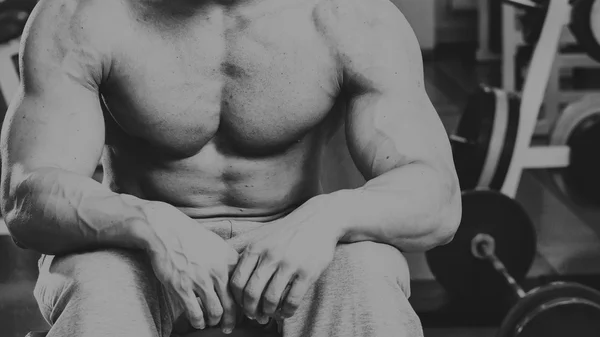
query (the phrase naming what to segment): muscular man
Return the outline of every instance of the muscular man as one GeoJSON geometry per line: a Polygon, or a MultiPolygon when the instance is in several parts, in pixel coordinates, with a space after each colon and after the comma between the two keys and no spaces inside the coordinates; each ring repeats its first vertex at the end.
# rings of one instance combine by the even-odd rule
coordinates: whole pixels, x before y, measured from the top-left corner
{"type": "Polygon", "coordinates": [[[418,42],[403,15],[387,0],[41,0],[24,31],[21,58],[22,87],[10,107],[2,134],[2,210],[13,238],[27,248],[43,253],[35,294],[42,312],[52,326],[49,336],[169,336],[181,316],[194,328],[227,333],[258,323],[278,326],[284,336],[423,336],[419,320],[408,302],[410,276],[402,252],[423,251],[451,241],[460,219],[460,193],[446,133],[424,89],[422,64],[418,42]],[[320,156],[328,138],[345,119],[347,144],[354,162],[367,181],[363,187],[324,194],[319,181],[320,156]],[[91,178],[100,159],[105,170],[102,184],[91,178]]]}

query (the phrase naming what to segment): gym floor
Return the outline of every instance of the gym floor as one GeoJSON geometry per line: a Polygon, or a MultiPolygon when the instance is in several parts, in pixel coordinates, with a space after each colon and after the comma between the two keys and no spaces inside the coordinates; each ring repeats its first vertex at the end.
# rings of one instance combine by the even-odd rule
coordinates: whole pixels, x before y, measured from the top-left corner
{"type": "MultiPolygon", "coordinates": [[[[552,279],[570,279],[600,288],[600,224],[594,228],[591,224],[600,223],[600,210],[583,206],[557,193],[548,182],[548,174],[544,172],[527,172],[522,179],[517,199],[525,208],[535,223],[538,233],[538,254],[524,287],[529,288],[552,279]]],[[[414,281],[411,302],[422,318],[426,337],[492,337],[502,315],[494,312],[492,303],[489,308],[472,308],[465,305],[447,303],[444,291],[433,279],[422,254],[408,256],[414,281]]],[[[427,90],[448,131],[452,131],[456,125],[469,94],[481,82],[497,86],[500,77],[499,64],[492,63],[481,65],[474,62],[472,49],[453,47],[451,52],[444,51],[436,52],[435,57],[426,57],[425,72],[427,90]]],[[[36,256],[16,249],[8,237],[0,237],[0,256],[7,257],[0,265],[0,337],[23,337],[27,331],[47,328],[31,295],[35,279],[36,256]]]]}

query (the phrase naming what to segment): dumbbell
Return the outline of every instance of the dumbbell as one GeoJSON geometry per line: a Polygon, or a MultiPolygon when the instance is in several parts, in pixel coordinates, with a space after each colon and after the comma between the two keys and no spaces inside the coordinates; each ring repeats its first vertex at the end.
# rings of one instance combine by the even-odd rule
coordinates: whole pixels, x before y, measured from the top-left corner
{"type": "Polygon", "coordinates": [[[587,286],[571,282],[555,282],[526,291],[520,285],[532,264],[536,251],[536,238],[533,224],[524,209],[514,200],[498,192],[487,190],[463,191],[463,218],[454,239],[450,244],[436,248],[426,253],[428,264],[437,281],[447,290],[454,300],[463,301],[477,305],[500,306],[504,303],[510,303],[511,307],[502,322],[497,333],[497,337],[556,337],[560,336],[595,337],[600,336],[600,292],[587,286]]]}

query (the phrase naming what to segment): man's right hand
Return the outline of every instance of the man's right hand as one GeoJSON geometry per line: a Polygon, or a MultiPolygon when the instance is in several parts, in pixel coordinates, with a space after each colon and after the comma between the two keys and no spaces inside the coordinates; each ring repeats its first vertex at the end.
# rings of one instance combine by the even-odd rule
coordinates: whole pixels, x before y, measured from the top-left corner
{"type": "Polygon", "coordinates": [[[220,323],[224,334],[232,331],[236,322],[236,305],[228,287],[230,273],[234,270],[238,260],[238,253],[219,236],[208,230],[173,207],[165,204],[159,204],[152,207],[148,219],[152,228],[147,250],[155,273],[172,297],[179,301],[192,326],[197,329],[204,329],[207,325],[213,327],[220,323]]]}

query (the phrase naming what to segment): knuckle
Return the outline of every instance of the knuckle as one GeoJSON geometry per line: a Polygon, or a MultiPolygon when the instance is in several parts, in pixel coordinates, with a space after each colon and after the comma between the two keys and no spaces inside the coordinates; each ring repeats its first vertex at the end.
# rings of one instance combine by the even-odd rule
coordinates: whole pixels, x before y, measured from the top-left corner
{"type": "Polygon", "coordinates": [[[194,306],[190,305],[189,305],[187,309],[190,319],[197,321],[201,321],[203,318],[203,313],[196,309],[194,306]]]}
{"type": "Polygon", "coordinates": [[[223,313],[223,310],[219,308],[215,308],[208,313],[208,317],[213,320],[218,320],[222,317],[223,313]]]}
{"type": "Polygon", "coordinates": [[[228,274],[227,271],[218,269],[213,271],[212,276],[213,280],[215,284],[222,285],[226,283],[228,278],[228,274]]]}
{"type": "Polygon", "coordinates": [[[232,298],[228,298],[227,300],[223,300],[222,299],[221,304],[225,315],[226,314],[233,312],[235,309],[235,304],[232,298]]]}
{"type": "Polygon", "coordinates": [[[192,282],[195,287],[199,287],[203,288],[207,286],[207,279],[203,273],[199,273],[197,276],[192,282]]]}
{"type": "Polygon", "coordinates": [[[257,298],[256,294],[252,291],[246,291],[244,294],[245,301],[248,302],[254,302],[258,299],[257,298]]]}
{"type": "Polygon", "coordinates": [[[267,292],[264,297],[264,301],[265,305],[271,306],[275,306],[278,304],[279,300],[278,296],[271,292],[267,292]]]}
{"type": "Polygon", "coordinates": [[[248,255],[259,254],[264,251],[264,247],[262,243],[254,242],[249,244],[244,252],[245,255],[248,255]]]}
{"type": "Polygon", "coordinates": [[[231,308],[224,308],[222,316],[224,320],[228,322],[232,320],[235,316],[235,311],[231,308]]]}
{"type": "Polygon", "coordinates": [[[267,249],[263,251],[262,255],[264,260],[269,261],[275,261],[280,260],[280,257],[281,255],[279,251],[275,249],[267,249]]]}
{"type": "Polygon", "coordinates": [[[297,260],[292,258],[287,257],[280,260],[279,265],[280,268],[286,270],[294,270],[294,271],[299,269],[301,265],[297,260]]]}
{"type": "Polygon", "coordinates": [[[299,304],[295,302],[291,302],[289,303],[288,304],[288,309],[292,311],[294,311],[298,309],[299,305],[299,304]]]}
{"type": "Polygon", "coordinates": [[[230,281],[230,287],[235,291],[242,291],[244,286],[238,274],[235,274],[230,281]]]}
{"type": "Polygon", "coordinates": [[[300,304],[300,299],[299,299],[296,297],[288,297],[285,302],[285,306],[289,308],[294,310],[298,308],[300,304]]]}
{"type": "Polygon", "coordinates": [[[193,283],[194,283],[191,278],[185,277],[181,277],[183,278],[176,279],[172,279],[169,283],[169,284],[177,293],[181,294],[185,294],[189,290],[193,288],[193,283]]]}
{"type": "Polygon", "coordinates": [[[298,278],[299,281],[302,281],[307,280],[311,278],[311,272],[308,267],[303,266],[299,266],[296,270],[296,274],[298,278]]]}

